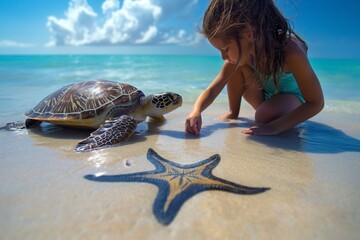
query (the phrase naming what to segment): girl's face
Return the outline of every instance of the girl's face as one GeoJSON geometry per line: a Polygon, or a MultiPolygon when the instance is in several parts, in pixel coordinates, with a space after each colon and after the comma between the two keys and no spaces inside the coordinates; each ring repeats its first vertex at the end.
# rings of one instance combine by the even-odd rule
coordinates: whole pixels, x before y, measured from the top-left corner
{"type": "Polygon", "coordinates": [[[241,53],[240,55],[240,53],[238,45],[236,41],[235,40],[225,41],[227,42],[224,41],[220,38],[212,38],[212,39],[208,41],[216,48],[221,52],[222,59],[225,61],[226,60],[230,63],[238,66],[249,65],[250,65],[250,43],[249,39],[245,38],[244,38],[240,41],[241,53]]]}

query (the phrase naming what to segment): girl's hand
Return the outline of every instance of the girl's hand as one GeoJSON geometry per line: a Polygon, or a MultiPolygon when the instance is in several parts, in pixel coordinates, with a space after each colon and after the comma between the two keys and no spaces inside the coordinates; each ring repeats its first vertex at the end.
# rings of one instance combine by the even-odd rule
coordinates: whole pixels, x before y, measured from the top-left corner
{"type": "Polygon", "coordinates": [[[276,135],[280,133],[273,128],[266,124],[264,125],[262,125],[254,126],[248,129],[242,130],[241,132],[245,134],[254,135],[276,135]]]}
{"type": "Polygon", "coordinates": [[[201,129],[202,123],[202,121],[201,114],[190,114],[190,116],[186,119],[185,128],[186,132],[189,133],[196,135],[199,135],[201,129]]]}

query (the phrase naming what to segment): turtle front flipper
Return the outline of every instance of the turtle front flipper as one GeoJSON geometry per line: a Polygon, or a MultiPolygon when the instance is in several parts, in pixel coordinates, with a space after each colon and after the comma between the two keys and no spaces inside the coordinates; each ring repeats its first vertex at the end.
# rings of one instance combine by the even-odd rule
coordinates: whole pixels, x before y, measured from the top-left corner
{"type": "Polygon", "coordinates": [[[78,152],[82,152],[101,149],[104,148],[116,146],[127,140],[132,136],[135,131],[137,124],[135,120],[128,116],[125,115],[118,118],[110,119],[108,120],[95,131],[91,133],[89,137],[78,143],[75,149],[78,152]]]}

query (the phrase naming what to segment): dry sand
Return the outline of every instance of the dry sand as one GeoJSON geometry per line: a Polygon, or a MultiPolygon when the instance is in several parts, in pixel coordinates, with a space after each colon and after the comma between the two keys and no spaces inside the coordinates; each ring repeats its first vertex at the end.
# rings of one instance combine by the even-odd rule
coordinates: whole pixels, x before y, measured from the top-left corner
{"type": "Polygon", "coordinates": [[[213,120],[227,108],[222,105],[213,105],[204,114],[204,124],[200,138],[184,134],[184,120],[191,107],[187,105],[168,115],[166,123],[162,124],[152,122],[139,124],[137,133],[132,140],[123,146],[85,153],[76,153],[73,149],[77,142],[87,136],[86,132],[49,126],[43,127],[37,130],[16,132],[0,131],[0,239],[201,239],[359,239],[360,233],[360,115],[339,115],[323,113],[306,123],[279,136],[267,137],[246,136],[240,133],[240,129],[251,126],[251,111],[246,111],[243,118],[229,122],[220,122],[213,120]],[[150,183],[127,182],[103,183],[89,181],[83,178],[88,174],[122,174],[149,171],[155,168],[146,158],[147,148],[152,148],[165,158],[180,164],[191,164],[207,158],[214,154],[220,154],[222,160],[212,173],[222,179],[247,186],[272,188],[266,192],[254,195],[243,195],[220,191],[207,191],[197,194],[184,203],[173,221],[167,227],[159,223],[152,212],[152,206],[159,189],[150,183]]]}

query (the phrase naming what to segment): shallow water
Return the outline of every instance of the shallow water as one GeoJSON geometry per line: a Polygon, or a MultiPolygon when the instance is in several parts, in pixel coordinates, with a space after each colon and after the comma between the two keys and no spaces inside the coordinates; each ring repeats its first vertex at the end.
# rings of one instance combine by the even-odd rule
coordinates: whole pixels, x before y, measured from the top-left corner
{"type": "MultiPolygon", "coordinates": [[[[129,83],[139,88],[146,94],[164,91],[174,91],[182,95],[185,103],[193,103],[201,92],[215,77],[222,65],[222,60],[217,56],[187,56],[135,55],[30,55],[23,56],[19,55],[7,56],[3,54],[0,58],[0,118],[7,121],[21,117],[24,112],[32,108],[47,95],[65,85],[91,79],[105,79],[129,83]]],[[[360,60],[312,59],[312,64],[322,84],[326,101],[325,112],[342,113],[360,113],[360,96],[357,91],[360,87],[360,60]]],[[[227,97],[225,91],[215,101],[222,103],[227,103],[227,97]]]]}

